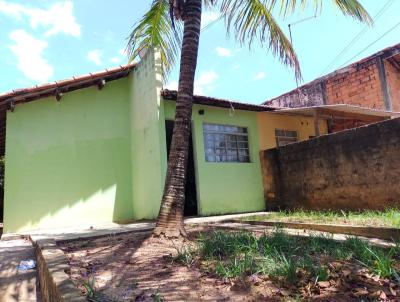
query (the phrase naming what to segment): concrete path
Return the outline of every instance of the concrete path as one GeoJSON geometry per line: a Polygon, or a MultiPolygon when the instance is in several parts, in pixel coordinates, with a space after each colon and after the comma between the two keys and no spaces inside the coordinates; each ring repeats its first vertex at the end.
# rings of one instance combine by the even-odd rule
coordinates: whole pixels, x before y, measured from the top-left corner
{"type": "MultiPolygon", "coordinates": [[[[57,241],[67,240],[71,240],[97,237],[137,231],[137,232],[150,231],[155,227],[154,221],[144,221],[130,224],[124,224],[110,223],[91,226],[90,225],[77,227],[48,229],[38,230],[16,234],[7,234],[3,235],[2,240],[6,240],[18,238],[22,236],[27,238],[29,237],[34,240],[43,239],[53,239],[57,241]]],[[[185,224],[212,224],[218,227],[237,229],[245,229],[253,231],[264,232],[270,233],[274,231],[275,227],[232,222],[230,221],[240,218],[257,215],[265,215],[272,212],[255,212],[253,213],[236,214],[202,217],[185,218],[185,224]]],[[[319,234],[332,235],[332,239],[339,240],[345,240],[349,235],[337,233],[333,234],[328,232],[322,232],[303,229],[297,229],[283,228],[287,233],[293,235],[308,236],[311,234],[319,234]]],[[[391,242],[375,238],[369,238],[357,236],[373,244],[383,246],[392,246],[395,245],[391,242]]]]}
{"type": "Polygon", "coordinates": [[[33,246],[29,241],[21,239],[14,239],[16,240],[0,241],[0,302],[23,302],[40,301],[39,293],[36,275],[36,270],[22,271],[18,271],[17,267],[22,260],[35,259],[34,250],[33,246]]]}
{"type": "MultiPolygon", "coordinates": [[[[42,229],[27,232],[23,232],[16,234],[7,234],[3,235],[2,239],[7,240],[23,236],[27,238],[29,237],[37,239],[45,239],[50,238],[57,241],[88,238],[120,233],[136,231],[147,231],[152,230],[155,226],[155,222],[151,221],[144,221],[142,222],[137,222],[129,224],[123,224],[111,223],[92,225],[84,225],[77,227],[42,229]]],[[[268,212],[258,212],[252,213],[236,214],[202,217],[185,218],[185,223],[190,224],[215,223],[227,220],[237,219],[250,216],[268,214],[268,212]]]]}
{"type": "Polygon", "coordinates": [[[271,214],[271,212],[251,212],[253,213],[232,214],[215,216],[195,217],[190,218],[186,218],[184,219],[185,223],[189,224],[210,223],[220,222],[226,220],[231,220],[248,217],[253,216],[257,216],[271,214]]]}

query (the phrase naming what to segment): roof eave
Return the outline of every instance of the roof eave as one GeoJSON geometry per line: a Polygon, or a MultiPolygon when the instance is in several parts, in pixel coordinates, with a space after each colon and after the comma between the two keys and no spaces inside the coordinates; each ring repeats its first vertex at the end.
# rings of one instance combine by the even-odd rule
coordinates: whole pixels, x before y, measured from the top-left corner
{"type": "MultiPolygon", "coordinates": [[[[230,100],[211,97],[195,95],[193,97],[193,103],[201,105],[217,107],[221,108],[239,110],[252,111],[257,112],[274,111],[276,108],[268,106],[245,103],[230,100]]],[[[177,91],[173,90],[163,89],[161,92],[161,96],[166,100],[177,101],[177,91]]]]}

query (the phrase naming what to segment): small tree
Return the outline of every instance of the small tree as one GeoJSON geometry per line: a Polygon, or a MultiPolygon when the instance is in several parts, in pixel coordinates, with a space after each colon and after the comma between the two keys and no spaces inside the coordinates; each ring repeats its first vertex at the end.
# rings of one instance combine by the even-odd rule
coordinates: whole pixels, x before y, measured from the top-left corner
{"type": "MultiPolygon", "coordinates": [[[[240,44],[247,44],[251,46],[256,39],[260,42],[261,46],[269,50],[285,65],[293,68],[297,79],[301,78],[300,66],[293,47],[275,20],[271,12],[276,11],[282,16],[287,16],[311,3],[316,11],[320,10],[327,1],[320,0],[157,0],[153,0],[150,9],[135,26],[130,36],[128,47],[131,60],[144,48],[156,48],[160,50],[163,69],[164,73],[168,73],[180,54],[180,65],[178,91],[176,104],[175,123],[173,131],[164,190],[159,214],[154,234],[175,237],[185,234],[183,218],[185,183],[191,125],[194,81],[197,62],[201,24],[202,4],[218,9],[225,22],[227,33],[233,32],[236,39],[240,44]],[[183,23],[183,37],[182,34],[182,21],[183,23]]],[[[371,23],[371,19],[367,12],[357,0],[331,0],[343,13],[363,22],[371,23]]]]}

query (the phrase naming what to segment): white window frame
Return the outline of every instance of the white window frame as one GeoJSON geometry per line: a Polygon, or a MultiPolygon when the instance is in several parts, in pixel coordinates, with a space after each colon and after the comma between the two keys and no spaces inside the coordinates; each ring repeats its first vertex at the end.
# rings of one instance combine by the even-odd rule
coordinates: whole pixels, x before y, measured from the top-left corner
{"type": "Polygon", "coordinates": [[[213,163],[251,163],[250,150],[248,128],[242,126],[230,125],[211,123],[203,123],[204,150],[205,156],[205,161],[213,163]],[[223,130],[213,130],[207,129],[206,130],[207,126],[213,126],[229,128],[230,127],[238,129],[242,129],[243,132],[238,132],[223,130]],[[225,142],[224,146],[217,146],[217,142],[224,142],[219,140],[218,136],[223,136],[225,142]],[[211,135],[213,138],[213,145],[211,148],[208,144],[209,139],[207,138],[211,135]],[[241,144],[248,147],[240,147],[239,144],[241,144]],[[229,137],[234,138],[234,140],[229,140],[229,137]],[[235,155],[229,152],[233,152],[236,151],[235,155]],[[213,150],[210,152],[206,150],[212,149],[213,150]],[[231,145],[235,144],[235,146],[231,145]]]}
{"type": "Polygon", "coordinates": [[[290,144],[299,142],[299,138],[298,131],[296,130],[285,129],[281,129],[275,128],[275,134],[276,146],[279,147],[290,144]],[[297,136],[288,135],[288,133],[295,133],[296,135],[297,136]],[[282,133],[278,133],[278,131],[280,132],[282,133]]]}

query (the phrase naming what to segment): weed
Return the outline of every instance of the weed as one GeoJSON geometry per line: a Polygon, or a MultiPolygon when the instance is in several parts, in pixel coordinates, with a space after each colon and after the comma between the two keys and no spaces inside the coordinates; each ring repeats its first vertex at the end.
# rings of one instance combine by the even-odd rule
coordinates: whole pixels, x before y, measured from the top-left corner
{"type": "Polygon", "coordinates": [[[232,257],[227,261],[218,261],[215,268],[215,273],[220,277],[224,278],[243,277],[257,272],[258,265],[254,258],[249,254],[244,254],[244,255],[232,257]]]}
{"type": "Polygon", "coordinates": [[[161,295],[158,290],[157,290],[155,294],[152,295],[153,301],[156,302],[160,302],[164,301],[162,297],[161,296],[161,295]]]}
{"type": "MultiPolygon", "coordinates": [[[[269,236],[265,234],[259,237],[249,232],[237,232],[217,231],[201,236],[198,242],[199,246],[197,252],[200,260],[206,260],[210,263],[215,274],[223,278],[244,277],[253,274],[261,274],[271,276],[280,276],[292,283],[297,283],[299,270],[307,272],[316,281],[328,281],[330,272],[324,262],[335,259],[342,260],[349,260],[354,259],[382,277],[394,277],[399,274],[394,270],[394,256],[398,255],[399,245],[391,249],[390,251],[371,246],[367,242],[355,237],[350,237],[344,242],[333,241],[331,236],[313,235],[307,238],[291,236],[279,229],[269,236]]],[[[196,252],[180,252],[181,263],[190,263],[196,252]]]]}
{"type": "Polygon", "coordinates": [[[247,232],[235,232],[231,233],[222,231],[214,231],[211,235],[206,237],[202,236],[199,238],[200,248],[203,257],[207,259],[220,258],[234,254],[239,253],[243,253],[251,251],[255,248],[257,248],[257,240],[251,233],[247,232]]]}
{"type": "Polygon", "coordinates": [[[267,215],[257,215],[243,218],[243,220],[251,220],[260,221],[271,220],[281,222],[329,223],[347,224],[362,225],[375,225],[400,228],[400,209],[393,208],[389,208],[382,211],[377,211],[369,210],[352,212],[338,211],[309,211],[300,209],[291,211],[284,211],[274,212],[267,215]]]}
{"type": "Polygon", "coordinates": [[[95,277],[93,276],[89,276],[87,280],[83,282],[83,287],[85,288],[86,292],[87,299],[88,298],[94,298],[96,292],[95,289],[95,277]]]}
{"type": "Polygon", "coordinates": [[[370,266],[375,273],[384,278],[389,277],[393,275],[394,269],[393,265],[394,261],[389,254],[385,253],[381,250],[369,248],[367,248],[367,249],[371,255],[372,261],[371,265],[370,266]]]}
{"type": "Polygon", "coordinates": [[[188,267],[191,267],[194,263],[196,259],[196,254],[194,250],[190,247],[185,247],[179,248],[175,247],[177,251],[177,255],[173,257],[172,256],[172,261],[175,262],[177,262],[183,264],[188,267]]]}
{"type": "Polygon", "coordinates": [[[95,276],[91,274],[87,279],[87,280],[82,283],[84,284],[82,284],[86,291],[86,299],[91,302],[106,302],[104,301],[110,302],[114,302],[117,300],[106,298],[103,294],[96,290],[95,280],[95,276]]]}
{"type": "Polygon", "coordinates": [[[296,265],[295,261],[291,258],[286,257],[284,253],[279,253],[276,258],[278,266],[275,269],[275,271],[271,272],[271,275],[281,276],[291,283],[295,284],[297,280],[297,276],[296,274],[298,266],[296,265]]]}
{"type": "Polygon", "coordinates": [[[396,257],[400,258],[400,241],[394,242],[395,244],[395,245],[393,248],[392,246],[391,253],[394,257],[396,257]]]}
{"type": "Polygon", "coordinates": [[[318,266],[316,272],[315,271],[316,278],[316,282],[321,281],[327,281],[329,278],[329,272],[326,266],[318,266]]]}

